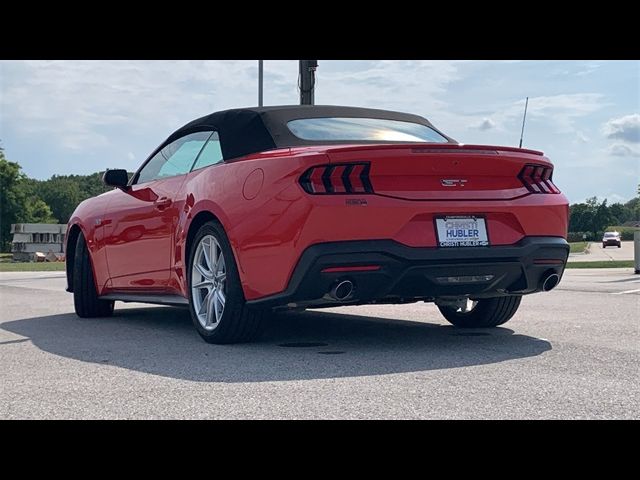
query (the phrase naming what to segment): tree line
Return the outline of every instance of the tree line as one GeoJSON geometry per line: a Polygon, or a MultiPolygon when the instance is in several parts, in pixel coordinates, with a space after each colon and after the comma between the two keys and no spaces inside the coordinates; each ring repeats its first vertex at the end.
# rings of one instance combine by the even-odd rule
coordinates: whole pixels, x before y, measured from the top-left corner
{"type": "Polygon", "coordinates": [[[20,223],[67,223],[71,215],[79,203],[88,198],[108,191],[111,187],[105,186],[102,182],[102,173],[98,172],[88,175],[55,175],[47,180],[38,180],[28,177],[21,169],[19,164],[8,160],[0,147],[0,251],[10,251],[11,234],[10,230],[11,224],[20,223]]]}
{"type": "MultiPolygon", "coordinates": [[[[608,227],[615,226],[621,226],[625,223],[631,221],[636,222],[640,221],[640,184],[638,187],[638,196],[625,203],[614,203],[609,206],[607,200],[600,201],[595,197],[588,198],[584,203],[579,203],[570,205],[569,241],[577,241],[583,238],[590,240],[600,240],[603,233],[608,227]]],[[[632,228],[627,229],[621,229],[623,234],[623,240],[631,240],[633,236],[632,228]]]]}
{"type": "MultiPolygon", "coordinates": [[[[22,171],[19,164],[6,159],[2,148],[0,148],[0,250],[10,251],[11,236],[10,231],[11,224],[20,223],[67,223],[76,206],[85,199],[98,195],[111,189],[102,183],[102,171],[87,175],[55,175],[47,180],[38,180],[27,177],[22,171]]],[[[599,201],[595,196],[582,203],[570,205],[570,241],[580,240],[585,234],[588,240],[599,240],[598,236],[609,226],[623,224],[628,221],[640,221],[640,185],[638,185],[638,196],[625,203],[615,203],[608,205],[607,200],[599,201]]]]}

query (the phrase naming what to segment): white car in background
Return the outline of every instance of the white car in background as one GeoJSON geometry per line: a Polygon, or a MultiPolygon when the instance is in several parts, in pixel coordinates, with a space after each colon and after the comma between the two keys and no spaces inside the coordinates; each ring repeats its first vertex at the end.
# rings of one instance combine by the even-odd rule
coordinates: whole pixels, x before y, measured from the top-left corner
{"type": "Polygon", "coordinates": [[[619,248],[621,248],[621,237],[619,232],[616,231],[612,232],[605,232],[602,241],[602,245],[604,249],[608,246],[615,245],[619,248]]]}

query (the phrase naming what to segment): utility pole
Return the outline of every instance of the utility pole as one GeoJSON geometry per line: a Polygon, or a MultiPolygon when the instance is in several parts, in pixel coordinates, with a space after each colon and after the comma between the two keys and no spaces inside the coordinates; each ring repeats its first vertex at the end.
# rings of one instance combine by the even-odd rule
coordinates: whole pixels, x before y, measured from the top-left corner
{"type": "Polygon", "coordinates": [[[300,100],[300,105],[314,105],[315,74],[318,64],[317,60],[299,60],[299,78],[300,100]]]}
{"type": "Polygon", "coordinates": [[[523,122],[522,126],[521,135],[520,139],[519,148],[522,148],[523,136],[525,124],[527,110],[528,104],[528,97],[526,97],[525,109],[524,111],[523,122]]]}
{"type": "Polygon", "coordinates": [[[258,63],[258,106],[261,107],[263,106],[263,60],[259,60],[258,63]]]}

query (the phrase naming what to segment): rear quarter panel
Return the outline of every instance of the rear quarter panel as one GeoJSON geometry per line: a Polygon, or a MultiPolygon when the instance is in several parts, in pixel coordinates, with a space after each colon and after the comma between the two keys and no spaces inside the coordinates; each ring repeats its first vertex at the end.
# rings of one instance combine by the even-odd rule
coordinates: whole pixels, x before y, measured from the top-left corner
{"type": "Polygon", "coordinates": [[[225,229],[235,256],[246,298],[254,298],[282,283],[289,271],[288,266],[297,260],[297,242],[305,219],[310,213],[312,206],[309,200],[305,198],[297,180],[301,172],[313,164],[329,162],[325,155],[312,152],[291,155],[288,149],[249,156],[241,161],[215,165],[192,172],[188,175],[183,187],[187,205],[193,204],[180,218],[176,241],[175,272],[175,286],[186,296],[186,268],[188,253],[186,249],[187,235],[192,221],[200,212],[207,211],[214,214],[225,229]],[[250,175],[253,182],[249,189],[253,191],[248,196],[245,184],[250,175]],[[256,186],[255,175],[263,178],[260,188],[256,186]]]}

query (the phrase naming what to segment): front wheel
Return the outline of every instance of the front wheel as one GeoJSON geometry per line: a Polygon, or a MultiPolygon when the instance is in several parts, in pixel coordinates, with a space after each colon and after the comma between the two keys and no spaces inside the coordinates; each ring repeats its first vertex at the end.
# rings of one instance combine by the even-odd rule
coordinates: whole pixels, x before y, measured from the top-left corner
{"type": "Polygon", "coordinates": [[[603,243],[602,248],[605,249],[606,248],[606,244],[603,243]]]}
{"type": "Polygon", "coordinates": [[[619,243],[618,246],[618,248],[621,248],[621,243],[619,243]]]}
{"type": "Polygon", "coordinates": [[[480,299],[475,301],[468,300],[465,308],[457,308],[450,306],[438,306],[439,310],[445,318],[456,327],[467,328],[483,328],[494,327],[506,323],[516,312],[521,302],[521,296],[507,296],[484,299],[480,299]]]}
{"type": "Polygon", "coordinates": [[[198,230],[191,248],[188,273],[189,285],[189,306],[194,326],[202,338],[208,343],[223,344],[253,341],[261,332],[265,311],[247,307],[233,253],[226,235],[221,225],[213,221],[205,224],[198,230]]]}
{"type": "Polygon", "coordinates": [[[84,236],[80,233],[77,238],[73,268],[73,290],[75,311],[78,316],[82,318],[103,317],[112,316],[114,308],[114,301],[110,300],[103,300],[99,299],[95,282],[91,259],[84,236]]]}

